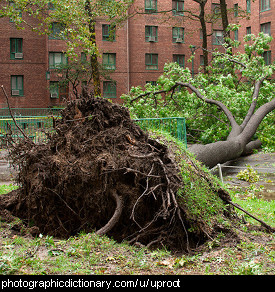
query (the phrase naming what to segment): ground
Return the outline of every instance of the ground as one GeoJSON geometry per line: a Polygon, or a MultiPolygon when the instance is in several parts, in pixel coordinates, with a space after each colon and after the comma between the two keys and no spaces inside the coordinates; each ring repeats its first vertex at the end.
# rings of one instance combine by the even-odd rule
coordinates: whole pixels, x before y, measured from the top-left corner
{"type": "MultiPolygon", "coordinates": [[[[99,236],[93,233],[82,233],[67,240],[55,238],[42,234],[34,238],[20,231],[20,222],[1,222],[0,229],[0,274],[101,274],[124,274],[167,275],[214,274],[239,275],[266,274],[273,275],[275,271],[275,236],[262,231],[255,227],[258,223],[244,215],[244,224],[236,231],[241,241],[234,243],[224,241],[222,232],[216,239],[207,242],[193,254],[173,254],[164,248],[160,250],[150,250],[142,246],[133,246],[126,243],[119,244],[105,236],[99,236]]],[[[236,161],[235,165],[249,164],[255,166],[269,168],[270,174],[265,174],[259,168],[260,180],[252,184],[236,179],[236,172],[228,177],[223,170],[223,178],[225,182],[229,182],[228,186],[232,191],[233,200],[274,227],[275,223],[274,176],[271,172],[274,167],[274,154],[259,153],[236,161]],[[262,196],[266,193],[270,196],[262,196]]],[[[2,193],[8,192],[14,186],[5,184],[2,188],[2,193]]]]}

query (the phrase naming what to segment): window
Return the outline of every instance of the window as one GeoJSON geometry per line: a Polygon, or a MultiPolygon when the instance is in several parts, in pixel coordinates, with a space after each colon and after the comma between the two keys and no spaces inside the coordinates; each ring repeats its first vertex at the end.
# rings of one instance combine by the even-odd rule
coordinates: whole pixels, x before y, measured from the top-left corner
{"type": "Polygon", "coordinates": [[[271,51],[265,51],[262,56],[263,56],[264,60],[266,65],[271,65],[271,51]]]}
{"type": "Polygon", "coordinates": [[[115,26],[112,27],[111,25],[107,24],[103,24],[102,27],[102,40],[107,41],[115,41],[115,26]]]}
{"type": "Polygon", "coordinates": [[[173,0],[172,3],[173,15],[182,15],[183,17],[184,13],[184,1],[180,0],[173,0]]]}
{"type": "Polygon", "coordinates": [[[145,61],[146,69],[149,70],[158,70],[158,54],[145,54],[145,61]]]}
{"type": "Polygon", "coordinates": [[[17,8],[15,3],[13,1],[9,1],[9,6],[14,8],[14,12],[16,13],[13,13],[13,18],[10,18],[9,21],[11,22],[15,21],[13,20],[17,18],[17,17],[22,18],[22,13],[21,9],[17,8]]]}
{"type": "Polygon", "coordinates": [[[212,10],[214,14],[220,17],[221,13],[220,4],[214,3],[212,3],[212,10]]]}
{"type": "Polygon", "coordinates": [[[234,4],[234,16],[237,17],[238,17],[238,11],[239,9],[238,4],[234,4]]]}
{"type": "Polygon", "coordinates": [[[157,86],[157,81],[146,81],[146,84],[151,84],[153,86],[157,86]]]}
{"type": "Polygon", "coordinates": [[[50,81],[50,98],[59,98],[59,88],[58,81],[50,81]]]}
{"type": "Polygon", "coordinates": [[[270,0],[260,0],[260,9],[261,13],[263,11],[270,10],[270,0]]]}
{"type": "Polygon", "coordinates": [[[148,13],[153,13],[157,12],[157,0],[145,0],[145,12],[148,13]]]}
{"type": "Polygon", "coordinates": [[[216,45],[222,45],[224,42],[223,31],[219,30],[214,30],[213,33],[213,44],[216,45]]]}
{"type": "Polygon", "coordinates": [[[81,52],[81,57],[80,55],[81,60],[81,63],[86,63],[87,61],[87,54],[85,52],[81,52]]]}
{"type": "Polygon", "coordinates": [[[246,0],[246,11],[247,13],[251,13],[251,0],[246,0]]]}
{"type": "Polygon", "coordinates": [[[246,32],[247,36],[249,34],[251,34],[251,27],[246,27],[246,32]]]}
{"type": "Polygon", "coordinates": [[[200,66],[204,66],[204,56],[202,55],[200,55],[200,66]]]}
{"type": "Polygon", "coordinates": [[[67,58],[65,54],[60,52],[50,52],[49,55],[49,68],[52,69],[56,69],[60,68],[63,65],[67,65],[67,58]]]}
{"type": "Polygon", "coordinates": [[[48,5],[48,9],[51,10],[55,10],[55,5],[53,3],[49,2],[48,5]]]}
{"type": "Polygon", "coordinates": [[[51,34],[49,35],[49,39],[64,39],[64,32],[65,28],[64,24],[58,22],[55,22],[51,23],[50,30],[51,28],[51,34]]]}
{"type": "Polygon", "coordinates": [[[269,22],[267,23],[261,24],[260,28],[263,33],[268,35],[271,36],[271,23],[269,22]]]}
{"type": "Polygon", "coordinates": [[[184,41],[184,28],[177,27],[173,27],[172,30],[172,39],[173,43],[183,43],[184,41]]]}
{"type": "Polygon", "coordinates": [[[21,38],[11,38],[10,41],[10,59],[22,59],[23,57],[23,39],[21,38]]]}
{"type": "Polygon", "coordinates": [[[238,32],[240,31],[236,30],[234,32],[234,37],[235,41],[238,41],[239,40],[239,36],[238,32]]]}
{"type": "Polygon", "coordinates": [[[104,53],[103,56],[103,68],[107,70],[115,70],[116,68],[116,54],[114,53],[104,53]]]}
{"type": "Polygon", "coordinates": [[[156,26],[145,26],[145,41],[148,42],[157,42],[158,40],[158,27],[156,26]]]}
{"type": "Polygon", "coordinates": [[[178,63],[180,67],[184,67],[185,65],[185,55],[175,54],[173,56],[173,62],[177,63],[177,65],[178,63]]]}
{"type": "Polygon", "coordinates": [[[65,99],[69,98],[68,97],[69,90],[68,85],[61,85],[60,87],[60,83],[57,81],[50,81],[50,98],[55,99],[60,98],[65,99]]]}
{"type": "Polygon", "coordinates": [[[11,95],[14,96],[23,96],[24,94],[23,77],[22,75],[13,75],[15,76],[11,76],[11,95]]]}
{"type": "Polygon", "coordinates": [[[106,98],[114,98],[118,97],[115,95],[117,95],[116,90],[116,83],[112,81],[103,81],[103,97],[106,98]]]}

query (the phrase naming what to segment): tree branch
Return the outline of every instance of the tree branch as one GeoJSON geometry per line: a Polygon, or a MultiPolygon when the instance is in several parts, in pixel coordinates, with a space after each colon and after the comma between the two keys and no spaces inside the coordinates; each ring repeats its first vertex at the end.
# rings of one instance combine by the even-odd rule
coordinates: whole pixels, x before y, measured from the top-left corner
{"type": "Polygon", "coordinates": [[[230,123],[232,127],[232,131],[234,128],[238,128],[239,126],[235,120],[234,116],[232,114],[228,108],[221,102],[216,100],[206,98],[200,93],[198,89],[189,83],[177,82],[175,83],[178,85],[182,85],[180,86],[186,87],[190,89],[196,94],[198,98],[205,102],[209,104],[213,104],[219,107],[225,114],[229,120],[230,123]]]}
{"type": "Polygon", "coordinates": [[[243,130],[241,134],[242,138],[245,139],[246,143],[246,144],[250,142],[251,138],[252,138],[261,122],[266,115],[270,112],[275,109],[275,99],[274,97],[271,101],[265,104],[258,108],[256,112],[252,115],[247,124],[243,130]]]}
{"type": "Polygon", "coordinates": [[[242,130],[243,130],[249,121],[253,114],[255,110],[257,103],[257,101],[259,94],[260,87],[262,83],[266,77],[265,75],[264,77],[263,77],[255,83],[255,85],[253,95],[252,102],[250,107],[245,118],[240,126],[242,130]]]}
{"type": "Polygon", "coordinates": [[[3,85],[1,85],[1,87],[5,96],[9,110],[11,116],[15,125],[24,137],[25,139],[29,141],[33,144],[33,142],[25,133],[20,127],[17,123],[12,113],[9,102],[7,93],[6,92],[3,85]]]}
{"type": "Polygon", "coordinates": [[[141,98],[149,95],[152,94],[155,96],[155,95],[163,93],[166,93],[175,89],[178,85],[179,84],[176,84],[173,86],[168,90],[161,90],[153,92],[151,92],[151,91],[140,95],[130,101],[131,105],[134,101],[136,101],[141,98]]]}

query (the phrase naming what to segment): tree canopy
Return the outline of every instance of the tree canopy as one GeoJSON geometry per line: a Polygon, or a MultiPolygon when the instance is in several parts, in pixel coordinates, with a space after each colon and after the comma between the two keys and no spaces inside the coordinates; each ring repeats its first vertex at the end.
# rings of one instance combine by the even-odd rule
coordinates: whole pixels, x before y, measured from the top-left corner
{"type": "MultiPolygon", "coordinates": [[[[156,85],[148,84],[143,88],[139,86],[132,88],[130,94],[123,97],[133,116],[139,118],[150,117],[182,116],[187,119],[187,131],[189,135],[189,142],[199,142],[205,144],[227,139],[233,127],[231,122],[235,121],[236,126],[247,122],[256,109],[274,100],[275,84],[271,77],[274,72],[274,64],[266,65],[263,54],[268,48],[272,38],[265,34],[261,33],[257,36],[248,34],[244,39],[244,53],[227,54],[226,50],[222,52],[212,52],[212,60],[208,69],[208,74],[200,73],[193,78],[188,68],[183,68],[175,63],[166,64],[164,72],[157,81],[156,85]]],[[[265,148],[273,152],[275,148],[273,135],[274,131],[274,111],[270,111],[262,122],[256,134],[262,141],[265,148]]]]}

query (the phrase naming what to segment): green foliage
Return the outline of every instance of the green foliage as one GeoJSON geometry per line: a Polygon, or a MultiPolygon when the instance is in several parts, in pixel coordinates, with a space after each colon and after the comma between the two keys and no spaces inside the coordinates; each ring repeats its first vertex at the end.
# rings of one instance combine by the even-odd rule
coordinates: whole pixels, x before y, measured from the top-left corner
{"type": "MultiPolygon", "coordinates": [[[[207,98],[221,101],[225,105],[226,105],[236,119],[237,123],[241,124],[246,115],[252,101],[255,82],[265,76],[268,77],[264,81],[261,87],[257,103],[257,108],[274,98],[275,86],[274,80],[270,78],[274,71],[275,65],[266,65],[262,54],[269,46],[271,39],[268,35],[261,33],[257,36],[251,35],[245,37],[245,53],[237,53],[233,55],[217,52],[213,53],[213,58],[208,70],[208,74],[200,73],[193,78],[189,69],[180,67],[177,63],[166,64],[163,73],[157,80],[156,85],[146,84],[144,88],[139,86],[132,88],[129,94],[122,97],[134,118],[179,116],[186,118],[188,139],[189,142],[195,142],[200,141],[204,144],[226,139],[231,129],[230,125],[226,116],[220,109],[213,105],[206,104],[195,96],[194,94],[179,85],[173,92],[171,89],[178,81],[185,83],[189,83],[194,86],[207,98]],[[161,90],[162,94],[153,94],[161,90]],[[135,101],[131,102],[134,98],[138,98],[135,101]],[[141,99],[136,97],[142,95],[141,99]]],[[[264,150],[269,151],[275,151],[274,137],[273,137],[275,129],[274,122],[274,111],[266,116],[260,125],[256,134],[262,141],[264,150]]]]}
{"type": "Polygon", "coordinates": [[[55,36],[66,41],[68,46],[67,51],[68,56],[72,58],[76,57],[76,49],[79,48],[88,54],[98,54],[98,49],[93,39],[95,33],[91,31],[89,25],[94,24],[97,17],[103,17],[112,24],[113,27],[118,26],[127,18],[127,10],[134,0],[121,0],[123,1],[109,0],[90,1],[84,0],[13,0],[13,5],[9,5],[10,1],[6,0],[0,8],[0,17],[9,17],[19,29],[24,29],[25,25],[28,24],[36,31],[40,34],[52,35],[52,23],[60,23],[63,29],[55,36]],[[39,21],[34,25],[32,20],[31,24],[27,22],[31,19],[25,16],[29,15],[35,18],[39,21]],[[91,14],[90,16],[85,6],[89,1],[91,8],[91,14]]]}
{"type": "Polygon", "coordinates": [[[4,185],[0,185],[0,195],[3,194],[5,194],[12,191],[13,190],[17,189],[19,187],[12,184],[7,185],[3,184],[4,185]]]}
{"type": "Polygon", "coordinates": [[[257,172],[249,165],[248,165],[247,169],[241,171],[237,174],[237,178],[251,183],[259,181],[259,176],[257,172]]]}

